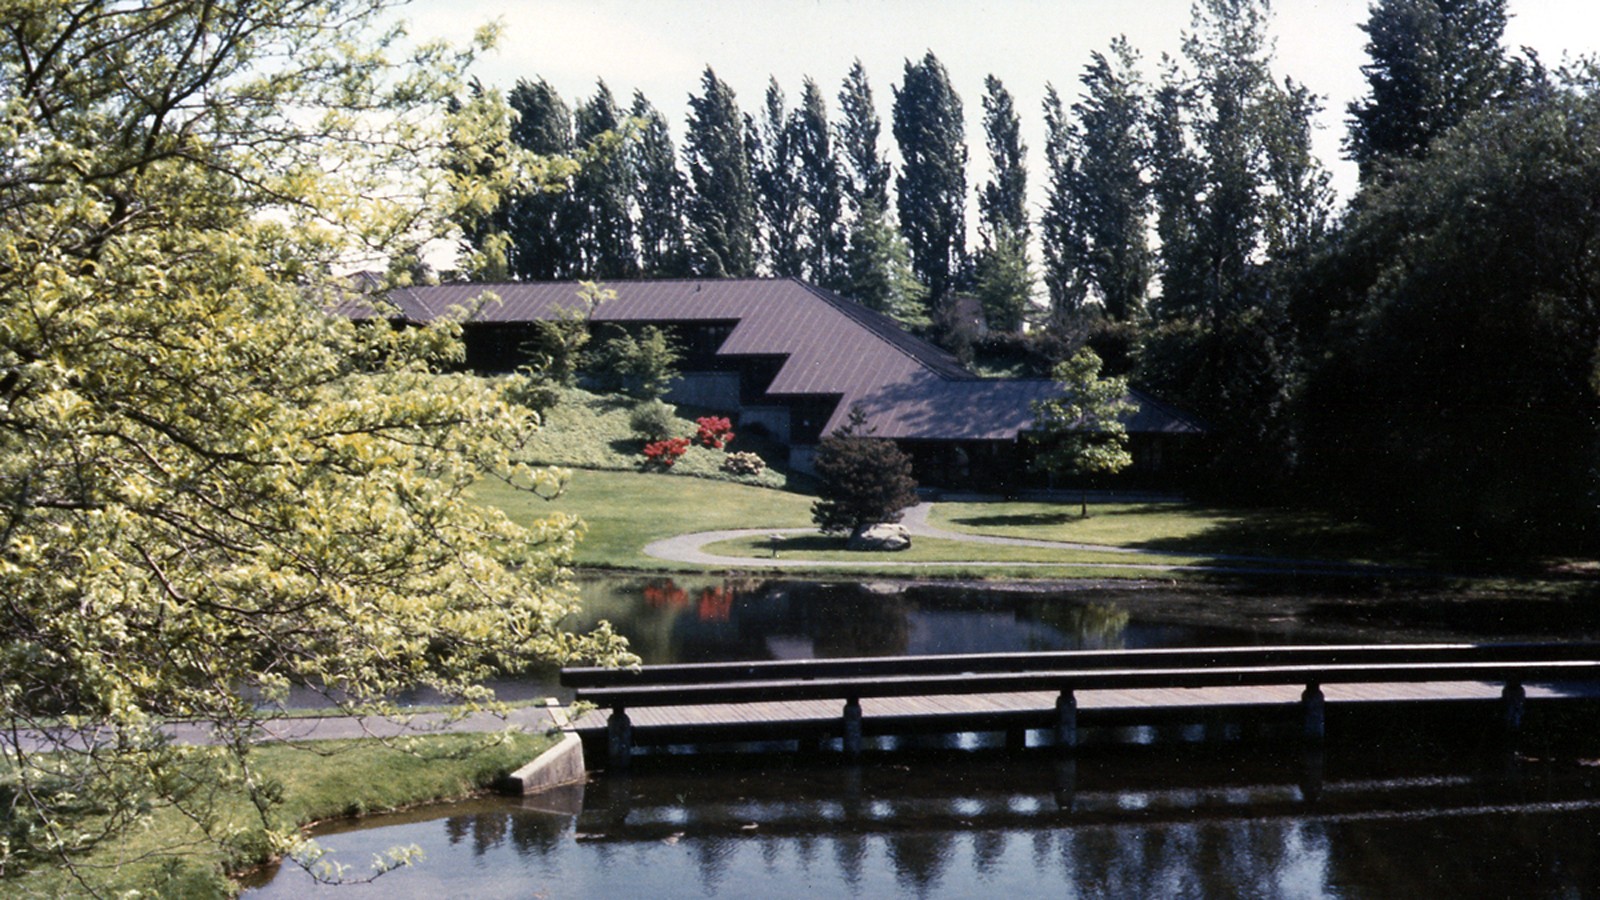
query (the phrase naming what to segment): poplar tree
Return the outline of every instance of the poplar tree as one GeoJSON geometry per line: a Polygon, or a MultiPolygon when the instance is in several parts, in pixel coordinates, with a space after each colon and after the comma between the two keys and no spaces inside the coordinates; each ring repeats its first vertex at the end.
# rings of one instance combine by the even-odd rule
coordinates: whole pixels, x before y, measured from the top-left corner
{"type": "Polygon", "coordinates": [[[885,211],[889,209],[888,186],[893,172],[878,147],[881,125],[868,79],[861,62],[857,58],[845,79],[839,95],[841,118],[838,128],[838,140],[844,171],[844,191],[856,211],[869,204],[885,211]]]}
{"type": "Polygon", "coordinates": [[[793,118],[793,144],[799,167],[799,188],[807,214],[804,265],[804,276],[822,286],[836,287],[841,283],[846,239],[843,220],[843,187],[839,162],[834,152],[825,97],[813,79],[807,77],[804,81],[802,101],[793,118]]]}
{"type": "Polygon", "coordinates": [[[758,249],[756,195],[751,172],[751,152],[756,149],[754,125],[739,112],[734,92],[708,66],[702,75],[702,94],[690,97],[690,113],[684,149],[692,190],[688,203],[686,220],[693,253],[693,269],[697,274],[713,277],[746,277],[755,273],[758,249]]]}
{"type": "Polygon", "coordinates": [[[1369,86],[1367,95],[1349,104],[1347,154],[1360,165],[1363,183],[1372,181],[1387,163],[1423,155],[1435,138],[1490,102],[1507,86],[1508,72],[1502,41],[1507,19],[1505,0],[1376,0],[1362,29],[1369,36],[1365,49],[1371,61],[1362,70],[1369,86]]]}
{"type": "Polygon", "coordinates": [[[1020,124],[1012,97],[997,78],[990,74],[985,80],[984,125],[992,176],[979,192],[980,233],[983,243],[976,264],[976,290],[989,328],[999,331],[1020,332],[1031,298],[1034,281],[1028,257],[1030,230],[1026,206],[1026,147],[1020,136],[1020,124]]]}
{"type": "Polygon", "coordinates": [[[895,226],[890,215],[888,187],[893,171],[877,146],[881,128],[869,81],[859,60],[854,61],[839,94],[841,117],[837,132],[840,149],[843,191],[851,210],[840,291],[870,308],[893,316],[902,323],[915,328],[928,326],[926,288],[917,278],[904,237],[895,226]]]}
{"type": "MultiPolygon", "coordinates": [[[[522,189],[507,198],[510,274],[521,280],[547,280],[573,277],[581,270],[577,237],[582,221],[566,180],[554,189],[522,189]]],[[[544,78],[533,82],[519,80],[506,97],[509,104],[518,114],[510,132],[512,141],[527,152],[550,158],[573,158],[576,150],[571,112],[558,93],[544,78]]]]}
{"type": "Polygon", "coordinates": [[[1087,294],[1085,278],[1087,249],[1082,219],[1075,207],[1079,196],[1076,188],[1079,140],[1059,94],[1054,85],[1047,85],[1045,98],[1042,104],[1045,123],[1046,201],[1040,220],[1043,275],[1049,302],[1048,327],[1059,333],[1080,313],[1087,294]]]}
{"type": "Polygon", "coordinates": [[[1071,110],[1077,123],[1075,157],[1077,164],[1068,183],[1074,199],[1071,208],[1083,243],[1082,274],[1101,304],[1105,317],[1114,322],[1127,322],[1141,316],[1153,266],[1153,255],[1149,246],[1150,188],[1144,173],[1149,151],[1144,84],[1137,70],[1137,54],[1124,37],[1113,40],[1109,56],[1095,51],[1079,80],[1084,90],[1071,110]]]}
{"type": "Polygon", "coordinates": [[[580,276],[590,279],[612,279],[632,277],[638,270],[634,241],[634,229],[630,206],[634,180],[623,120],[610,90],[603,80],[598,83],[595,95],[579,107],[574,116],[575,141],[584,149],[583,167],[572,183],[572,201],[577,210],[578,230],[574,236],[580,249],[582,262],[580,276]]]}
{"type": "Polygon", "coordinates": [[[685,232],[686,181],[677,164],[676,151],[666,120],[641,92],[635,91],[631,112],[639,127],[638,138],[629,144],[635,178],[633,199],[637,214],[637,234],[641,275],[648,277],[680,277],[690,274],[689,254],[685,232]]]}
{"type": "Polygon", "coordinates": [[[804,255],[803,249],[805,210],[803,206],[795,127],[782,90],[775,78],[769,81],[761,123],[759,165],[755,171],[758,203],[765,231],[769,266],[773,274],[782,277],[797,277],[803,275],[804,255]]]}
{"type": "Polygon", "coordinates": [[[938,319],[949,312],[966,263],[965,213],[967,148],[965,143],[962,105],[942,64],[930,50],[921,61],[905,63],[902,85],[894,90],[893,129],[901,157],[901,169],[896,181],[900,227],[908,245],[914,271],[928,289],[930,311],[938,319]]]}

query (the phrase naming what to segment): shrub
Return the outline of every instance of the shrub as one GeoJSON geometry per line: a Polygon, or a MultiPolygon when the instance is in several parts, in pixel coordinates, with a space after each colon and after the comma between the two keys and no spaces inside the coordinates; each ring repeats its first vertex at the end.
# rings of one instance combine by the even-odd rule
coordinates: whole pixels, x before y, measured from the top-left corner
{"type": "Polygon", "coordinates": [[[750,476],[759,475],[765,468],[765,461],[754,452],[735,452],[727,454],[721,465],[721,471],[738,476],[750,476]]]}
{"type": "Polygon", "coordinates": [[[690,445],[689,439],[685,437],[677,437],[653,442],[646,445],[643,449],[644,460],[642,464],[644,468],[658,467],[662,469],[670,469],[688,449],[690,445]]]}
{"type": "Polygon", "coordinates": [[[677,420],[674,410],[667,404],[659,400],[647,400],[634,406],[629,416],[629,424],[634,434],[642,440],[648,442],[662,441],[671,437],[677,420]]]}
{"type": "Polygon", "coordinates": [[[694,440],[705,447],[712,449],[724,449],[735,437],[730,420],[724,417],[709,416],[696,419],[698,430],[694,440]]]}

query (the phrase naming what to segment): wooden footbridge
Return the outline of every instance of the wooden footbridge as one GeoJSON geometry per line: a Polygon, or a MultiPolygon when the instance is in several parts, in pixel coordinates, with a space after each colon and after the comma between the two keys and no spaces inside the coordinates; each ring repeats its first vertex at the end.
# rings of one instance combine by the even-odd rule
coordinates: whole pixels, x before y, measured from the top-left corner
{"type": "Polygon", "coordinates": [[[1250,647],[961,655],[665,665],[623,669],[567,668],[560,678],[579,700],[599,707],[572,725],[593,751],[603,748],[610,768],[625,768],[637,747],[802,741],[857,757],[872,736],[1001,731],[1013,746],[1025,746],[1029,731],[1043,731],[1049,743],[1067,753],[1079,747],[1081,728],[1187,725],[1228,730],[1246,722],[1286,725],[1310,743],[1325,740],[1332,718],[1343,733],[1357,732],[1366,720],[1448,712],[1474,724],[1477,735],[1510,739],[1520,730],[1530,698],[1541,706],[1600,699],[1600,644],[1414,644],[1250,647]]]}

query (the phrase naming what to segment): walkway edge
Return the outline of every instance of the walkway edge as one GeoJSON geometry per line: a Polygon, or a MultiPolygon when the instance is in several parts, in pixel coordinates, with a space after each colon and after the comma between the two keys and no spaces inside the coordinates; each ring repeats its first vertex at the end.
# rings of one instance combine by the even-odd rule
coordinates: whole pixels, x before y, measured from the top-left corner
{"type": "Polygon", "coordinates": [[[556,728],[561,729],[562,737],[557,743],[530,762],[509,775],[505,780],[505,791],[512,794],[529,795],[585,781],[587,777],[582,741],[570,728],[565,712],[554,698],[546,701],[547,710],[556,728]]]}

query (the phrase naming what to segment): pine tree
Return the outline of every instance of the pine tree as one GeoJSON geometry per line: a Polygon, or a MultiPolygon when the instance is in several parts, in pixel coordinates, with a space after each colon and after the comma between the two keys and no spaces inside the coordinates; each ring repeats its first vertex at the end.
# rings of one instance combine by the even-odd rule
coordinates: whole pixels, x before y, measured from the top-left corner
{"type": "Polygon", "coordinates": [[[1386,161],[1421,157],[1436,137],[1483,107],[1507,86],[1507,68],[1502,43],[1507,17],[1505,0],[1376,0],[1362,29],[1368,36],[1366,51],[1371,61],[1362,68],[1369,86],[1368,95],[1350,104],[1349,134],[1345,145],[1350,158],[1360,164],[1363,182],[1373,180],[1386,161]]]}
{"type": "Polygon", "coordinates": [[[638,139],[629,145],[635,179],[633,204],[637,210],[637,230],[641,274],[647,277],[680,277],[690,274],[685,225],[686,189],[685,180],[677,165],[676,152],[666,120],[641,92],[635,91],[630,115],[641,124],[638,139]]]}
{"type": "Polygon", "coordinates": [[[595,96],[579,107],[574,117],[575,136],[578,144],[586,149],[583,167],[573,184],[572,199],[578,211],[579,231],[574,235],[580,247],[583,261],[580,276],[591,279],[631,278],[638,271],[630,206],[634,176],[622,129],[622,118],[609,88],[602,79],[598,84],[595,96]]]}
{"type": "Polygon", "coordinates": [[[708,66],[702,76],[703,94],[691,97],[685,151],[692,189],[687,211],[688,231],[693,247],[695,273],[711,277],[745,277],[755,273],[757,260],[757,216],[755,190],[751,174],[751,152],[755,147],[753,123],[739,112],[734,92],[708,66]]]}
{"type": "Polygon", "coordinates": [[[896,181],[900,227],[910,250],[913,268],[930,292],[928,302],[936,319],[949,312],[966,261],[965,216],[967,147],[965,143],[962,105],[943,66],[931,51],[919,62],[906,61],[902,86],[894,90],[893,129],[903,163],[896,181]]]}
{"type": "Polygon", "coordinates": [[[891,440],[873,437],[864,412],[858,405],[851,410],[847,424],[823,439],[817,447],[814,463],[820,483],[817,502],[813,504],[813,519],[824,534],[843,534],[873,524],[899,522],[904,509],[918,502],[910,457],[891,440]]]}

